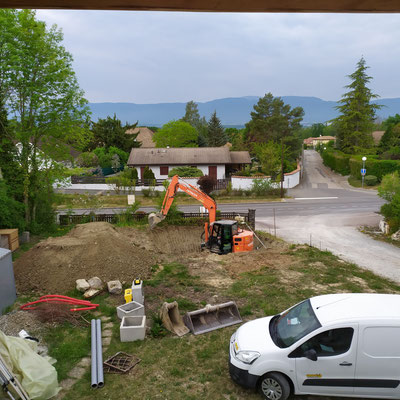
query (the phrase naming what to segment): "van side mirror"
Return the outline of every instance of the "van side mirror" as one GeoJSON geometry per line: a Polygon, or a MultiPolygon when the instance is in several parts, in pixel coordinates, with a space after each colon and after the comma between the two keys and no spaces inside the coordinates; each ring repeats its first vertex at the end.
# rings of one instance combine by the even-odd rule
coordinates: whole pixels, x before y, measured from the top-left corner
{"type": "Polygon", "coordinates": [[[309,349],[304,352],[304,356],[308,359],[313,361],[317,361],[318,358],[317,355],[316,351],[313,349],[309,349]]]}

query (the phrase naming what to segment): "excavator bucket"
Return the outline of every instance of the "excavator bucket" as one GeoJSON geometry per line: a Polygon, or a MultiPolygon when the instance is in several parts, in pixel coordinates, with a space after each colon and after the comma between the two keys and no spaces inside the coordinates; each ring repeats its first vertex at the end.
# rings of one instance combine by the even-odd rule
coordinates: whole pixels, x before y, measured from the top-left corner
{"type": "Polygon", "coordinates": [[[158,224],[166,217],[159,213],[150,213],[148,217],[148,221],[150,229],[152,229],[158,224]]]}
{"type": "Polygon", "coordinates": [[[193,334],[197,335],[242,322],[239,311],[235,302],[229,302],[213,306],[208,304],[205,308],[186,313],[184,320],[185,324],[193,334]]]}
{"type": "Polygon", "coordinates": [[[179,336],[182,336],[189,332],[189,329],[184,325],[182,317],[180,316],[178,304],[175,300],[174,302],[170,303],[164,302],[161,308],[160,313],[160,317],[165,328],[171,332],[179,336]]]}

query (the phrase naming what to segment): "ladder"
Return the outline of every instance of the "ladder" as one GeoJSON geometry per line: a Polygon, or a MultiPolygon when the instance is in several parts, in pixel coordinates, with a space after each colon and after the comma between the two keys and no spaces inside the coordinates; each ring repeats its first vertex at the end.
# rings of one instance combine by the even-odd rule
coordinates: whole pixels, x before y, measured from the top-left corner
{"type": "Polygon", "coordinates": [[[11,400],[15,400],[19,399],[24,400],[31,400],[16,377],[11,373],[9,368],[0,354],[0,385],[5,393],[11,400]],[[16,393],[17,397],[16,396],[12,393],[16,393]]]}

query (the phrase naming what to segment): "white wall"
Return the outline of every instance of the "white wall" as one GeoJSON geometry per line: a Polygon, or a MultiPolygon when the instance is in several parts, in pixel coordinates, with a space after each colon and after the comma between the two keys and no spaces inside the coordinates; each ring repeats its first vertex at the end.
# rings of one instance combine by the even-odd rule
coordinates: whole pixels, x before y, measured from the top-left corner
{"type": "MultiPolygon", "coordinates": [[[[251,189],[254,179],[261,179],[259,178],[234,176],[233,176],[231,177],[232,185],[232,189],[238,189],[247,190],[251,189]]],[[[294,171],[284,175],[284,180],[283,185],[285,189],[292,188],[296,186],[300,183],[300,170],[299,168],[294,171]]],[[[276,187],[280,187],[280,182],[276,183],[276,187]]],[[[270,177],[260,178],[263,179],[270,180],[270,177]]]]}
{"type": "MultiPolygon", "coordinates": [[[[155,179],[165,179],[169,177],[166,175],[161,175],[160,172],[160,166],[150,166],[150,167],[153,172],[155,176],[155,179]]],[[[217,165],[217,179],[224,179],[225,177],[225,165],[217,165]]],[[[196,167],[202,171],[204,175],[208,175],[209,172],[208,165],[197,165],[196,167]]],[[[178,165],[172,166],[173,165],[169,166],[169,171],[170,171],[174,168],[180,167],[183,165],[178,165]]],[[[135,167],[138,173],[138,178],[140,179],[141,178],[140,171],[140,167],[135,167]]]]}

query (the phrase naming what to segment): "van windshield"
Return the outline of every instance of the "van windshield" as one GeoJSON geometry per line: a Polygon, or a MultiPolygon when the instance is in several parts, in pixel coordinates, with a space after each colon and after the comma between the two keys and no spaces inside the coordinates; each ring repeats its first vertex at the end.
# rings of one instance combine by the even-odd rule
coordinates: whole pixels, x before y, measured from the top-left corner
{"type": "Polygon", "coordinates": [[[277,315],[271,319],[270,326],[270,331],[271,337],[276,345],[282,348],[285,348],[290,346],[311,332],[321,327],[321,325],[314,312],[311,305],[310,300],[306,300],[301,303],[293,307],[284,313],[277,315]]]}

